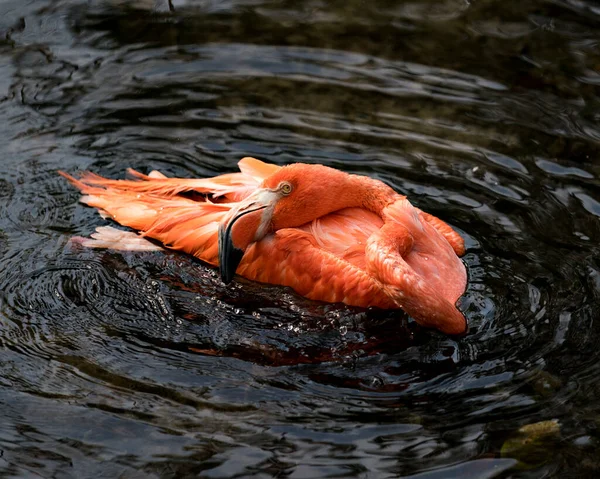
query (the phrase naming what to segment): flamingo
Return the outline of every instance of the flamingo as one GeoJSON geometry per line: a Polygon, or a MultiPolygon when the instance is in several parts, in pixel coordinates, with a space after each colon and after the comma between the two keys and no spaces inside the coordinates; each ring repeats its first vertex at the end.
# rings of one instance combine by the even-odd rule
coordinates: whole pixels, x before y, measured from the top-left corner
{"type": "Polygon", "coordinates": [[[110,227],[100,227],[84,244],[88,246],[121,249],[154,248],[145,238],[156,240],[166,247],[185,252],[219,269],[223,282],[229,283],[236,273],[251,280],[290,287],[306,298],[328,302],[341,302],[353,306],[403,310],[418,323],[450,335],[466,333],[467,321],[455,304],[466,288],[467,278],[465,266],[459,257],[465,253],[464,240],[447,223],[413,206],[407,199],[382,182],[366,176],[349,174],[323,165],[297,163],[281,167],[246,156],[238,164],[240,172],[201,179],[169,178],[155,170],[148,175],[129,169],[132,180],[107,179],[90,172],[83,172],[78,179],[64,172],[59,172],[84,194],[81,202],[98,209],[102,215],[138,232],[126,232],[110,227]]]}

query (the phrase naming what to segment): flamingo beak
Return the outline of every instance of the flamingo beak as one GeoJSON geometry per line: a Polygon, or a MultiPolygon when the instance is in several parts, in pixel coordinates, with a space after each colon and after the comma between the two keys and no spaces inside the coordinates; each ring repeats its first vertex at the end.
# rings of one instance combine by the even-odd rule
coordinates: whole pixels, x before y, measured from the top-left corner
{"type": "Polygon", "coordinates": [[[221,278],[226,285],[231,282],[247,248],[250,244],[261,239],[268,233],[274,206],[279,197],[275,191],[266,189],[259,189],[240,203],[225,221],[219,225],[218,235],[219,263],[221,278]]]}

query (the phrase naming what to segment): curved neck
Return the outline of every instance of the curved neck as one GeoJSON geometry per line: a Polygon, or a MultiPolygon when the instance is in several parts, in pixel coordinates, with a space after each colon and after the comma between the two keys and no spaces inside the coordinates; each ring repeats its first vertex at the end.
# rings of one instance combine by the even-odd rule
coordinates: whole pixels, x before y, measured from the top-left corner
{"type": "Polygon", "coordinates": [[[383,218],[383,210],[390,204],[395,201],[401,196],[383,182],[368,177],[356,175],[349,175],[347,179],[347,188],[344,189],[345,193],[345,198],[340,198],[341,201],[345,201],[349,206],[365,208],[383,218]]]}

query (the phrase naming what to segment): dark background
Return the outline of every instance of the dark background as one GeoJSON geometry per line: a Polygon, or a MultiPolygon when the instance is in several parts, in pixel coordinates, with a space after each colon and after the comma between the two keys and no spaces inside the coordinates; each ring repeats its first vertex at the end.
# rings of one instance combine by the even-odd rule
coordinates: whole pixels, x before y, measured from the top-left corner
{"type": "Polygon", "coordinates": [[[0,9],[0,477],[291,477],[394,477],[421,473],[420,477],[586,477],[598,472],[600,452],[600,314],[600,3],[591,0],[517,1],[175,1],[102,2],[5,0],[0,9]],[[211,269],[179,253],[130,254],[81,250],[67,243],[73,235],[87,235],[104,222],[56,172],[86,169],[117,179],[127,167],[193,178],[235,170],[237,161],[248,154],[274,163],[317,162],[382,179],[417,205],[451,223],[467,238],[470,281],[464,303],[472,330],[459,340],[419,328],[401,312],[368,311],[308,301],[285,289],[238,280],[226,288],[211,269]],[[516,433],[520,427],[542,422],[537,434],[516,433]]]}

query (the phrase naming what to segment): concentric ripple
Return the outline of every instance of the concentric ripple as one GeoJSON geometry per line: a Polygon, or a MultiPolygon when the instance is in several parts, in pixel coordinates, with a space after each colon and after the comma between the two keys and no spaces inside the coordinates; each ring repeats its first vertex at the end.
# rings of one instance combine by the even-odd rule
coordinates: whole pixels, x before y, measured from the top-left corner
{"type": "Polygon", "coordinates": [[[4,420],[0,426],[0,476],[159,477],[593,477],[600,466],[598,320],[600,312],[600,122],[598,97],[600,12],[593,1],[473,2],[306,1],[150,2],[9,2],[1,4],[0,147],[0,399],[4,420]],[[83,249],[74,237],[86,236],[107,222],[77,200],[79,195],[56,171],[91,170],[112,178],[122,177],[127,167],[187,177],[209,176],[234,170],[239,159],[247,154],[275,163],[314,162],[381,179],[422,208],[451,223],[466,239],[469,286],[461,302],[471,327],[465,338],[450,338],[420,328],[401,311],[366,310],[309,301],[287,289],[238,280],[226,287],[212,268],[174,252],[126,253],[83,249]],[[546,436],[521,437],[528,424],[546,436]]]}

